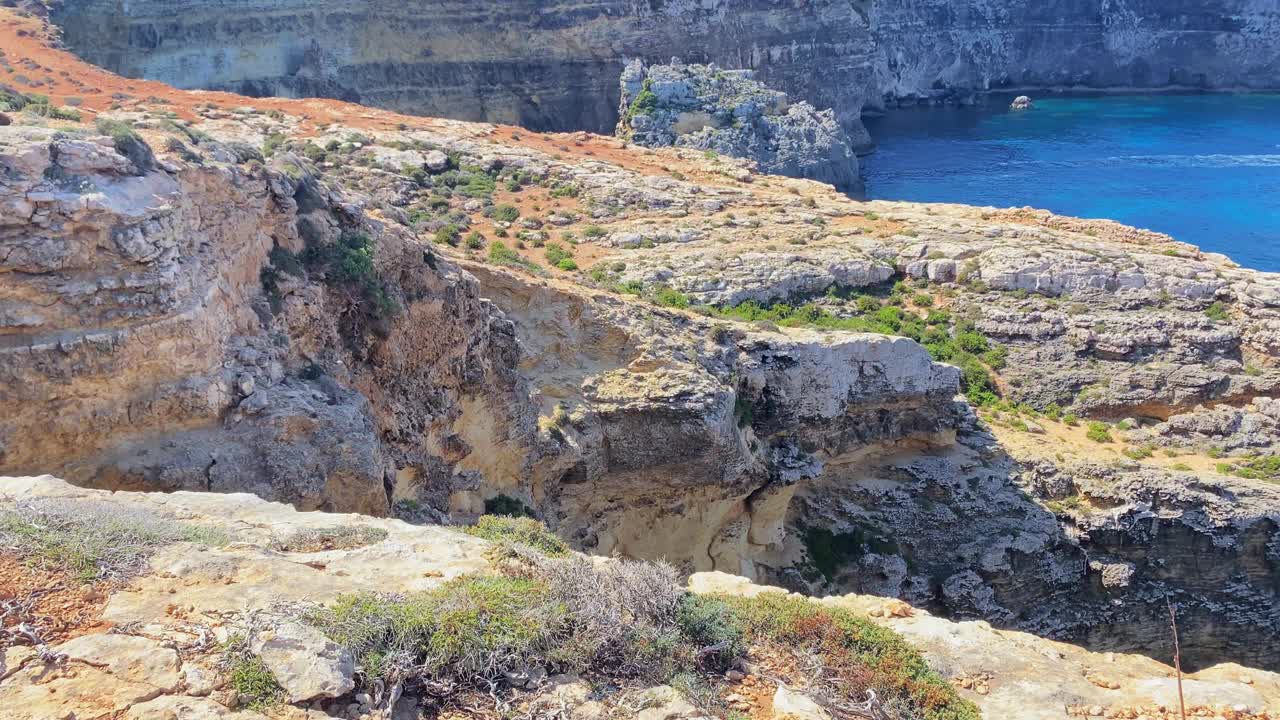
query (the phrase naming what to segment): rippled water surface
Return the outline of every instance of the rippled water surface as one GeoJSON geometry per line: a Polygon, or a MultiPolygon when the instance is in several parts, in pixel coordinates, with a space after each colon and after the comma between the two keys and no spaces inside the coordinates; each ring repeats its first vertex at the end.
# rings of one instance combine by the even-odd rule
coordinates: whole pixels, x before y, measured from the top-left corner
{"type": "Polygon", "coordinates": [[[868,196],[874,198],[1006,206],[1035,206],[1070,215],[1107,218],[1163,232],[1211,251],[1222,252],[1246,266],[1280,272],[1280,95],[1214,95],[1130,96],[1037,99],[1032,111],[1010,111],[1006,102],[993,100],[988,107],[902,110],[866,122],[879,149],[863,161],[868,196]]]}

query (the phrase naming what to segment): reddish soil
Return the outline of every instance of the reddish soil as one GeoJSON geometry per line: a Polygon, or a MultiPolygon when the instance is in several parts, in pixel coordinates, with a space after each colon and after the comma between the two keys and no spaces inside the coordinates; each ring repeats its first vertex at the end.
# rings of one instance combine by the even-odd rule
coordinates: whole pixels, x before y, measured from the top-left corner
{"type": "Polygon", "coordinates": [[[4,618],[3,626],[9,628],[24,622],[34,627],[41,640],[47,643],[60,642],[70,638],[103,630],[104,624],[99,620],[109,589],[105,583],[80,584],[57,573],[31,568],[10,555],[0,554],[0,606],[7,610],[16,603],[22,610],[10,613],[4,618]]]}

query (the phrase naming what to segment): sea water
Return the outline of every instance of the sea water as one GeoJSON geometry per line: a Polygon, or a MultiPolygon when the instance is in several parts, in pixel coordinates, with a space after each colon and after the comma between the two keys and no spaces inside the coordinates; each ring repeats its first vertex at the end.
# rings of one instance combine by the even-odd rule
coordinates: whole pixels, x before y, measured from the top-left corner
{"type": "Polygon", "coordinates": [[[993,99],[978,107],[896,110],[866,122],[878,149],[864,160],[864,174],[869,198],[1000,206],[1034,206],[1067,215],[1109,219],[1162,232],[1207,250],[1226,254],[1244,266],[1280,272],[1280,94],[1205,94],[1036,98],[1033,110],[1011,111],[1005,98],[993,99]]]}

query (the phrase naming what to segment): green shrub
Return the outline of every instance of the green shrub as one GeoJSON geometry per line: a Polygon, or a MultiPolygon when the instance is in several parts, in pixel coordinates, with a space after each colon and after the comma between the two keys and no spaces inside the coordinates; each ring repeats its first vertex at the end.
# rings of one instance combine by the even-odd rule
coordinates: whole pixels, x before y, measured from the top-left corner
{"type": "Polygon", "coordinates": [[[1222,302],[1213,302],[1204,312],[1205,316],[1215,322],[1225,322],[1229,320],[1229,316],[1227,308],[1222,302]]]}
{"type": "Polygon", "coordinates": [[[564,258],[555,264],[558,269],[569,272],[578,270],[578,266],[575,260],[571,258],[564,258]]]}
{"type": "Polygon", "coordinates": [[[643,83],[641,91],[634,98],[627,111],[626,118],[628,122],[637,115],[645,115],[652,114],[657,108],[658,98],[651,88],[651,82],[646,78],[643,83]]]}
{"type": "Polygon", "coordinates": [[[520,211],[515,205],[507,204],[498,204],[493,211],[493,220],[503,222],[513,222],[520,217],[520,211]]]}
{"type": "Polygon", "coordinates": [[[336,242],[326,246],[314,245],[307,248],[303,260],[309,269],[324,272],[326,283],[358,289],[365,302],[362,307],[362,314],[371,318],[387,318],[399,312],[400,308],[388,293],[385,285],[377,272],[374,262],[375,247],[372,240],[366,233],[355,231],[344,231],[336,242]]]}
{"type": "Polygon", "coordinates": [[[285,693],[272,673],[261,660],[249,651],[246,640],[241,636],[232,636],[223,646],[221,664],[228,674],[229,685],[238,695],[248,699],[247,708],[253,711],[265,711],[284,702],[285,693]]]}
{"type": "Polygon", "coordinates": [[[535,273],[540,270],[534,263],[525,259],[517,252],[500,241],[495,241],[489,244],[488,258],[491,263],[515,268],[535,273]]]}
{"type": "Polygon", "coordinates": [[[452,246],[457,246],[461,238],[461,231],[459,227],[453,224],[447,224],[435,230],[434,241],[438,244],[446,244],[452,246]]]}
{"type": "Polygon", "coordinates": [[[690,299],[682,293],[672,288],[665,286],[661,286],[656,289],[653,295],[653,301],[660,306],[684,309],[690,307],[691,303],[690,299]]]}
{"type": "Polygon", "coordinates": [[[598,225],[587,225],[582,232],[583,236],[590,239],[594,239],[602,237],[608,234],[604,228],[598,225]]]}
{"type": "Polygon", "coordinates": [[[1271,455],[1251,458],[1243,461],[1239,461],[1227,471],[1230,474],[1249,479],[1275,481],[1280,480],[1280,456],[1271,455]]]}
{"type": "Polygon", "coordinates": [[[1142,446],[1126,448],[1121,452],[1127,457],[1134,460],[1141,460],[1150,458],[1154,456],[1155,447],[1147,444],[1142,446]]]}
{"type": "Polygon", "coordinates": [[[1078,425],[1078,418],[1076,414],[1072,413],[1066,413],[1062,418],[1063,423],[1069,426],[1074,426],[1078,425]]]}
{"type": "Polygon", "coordinates": [[[564,260],[572,260],[572,254],[561,245],[555,242],[546,242],[545,247],[544,256],[549,264],[557,266],[564,260]]]}
{"type": "Polygon", "coordinates": [[[485,515],[515,517],[521,517],[536,518],[534,510],[520,500],[504,494],[500,494],[484,501],[485,515]]]}
{"type": "Polygon", "coordinates": [[[746,651],[745,636],[737,616],[723,600],[708,596],[690,594],[685,595],[679,606],[676,618],[681,634],[698,648],[717,648],[711,656],[715,660],[714,667],[718,670],[727,670],[732,662],[746,651]]]}
{"type": "Polygon", "coordinates": [[[525,517],[512,517],[493,515],[485,515],[480,517],[476,525],[466,528],[468,534],[488,540],[508,542],[527,546],[549,555],[560,556],[567,554],[568,548],[564,541],[546,529],[544,525],[536,520],[525,517]]]}
{"type": "Polygon", "coordinates": [[[467,235],[465,244],[468,249],[475,250],[481,249],[486,245],[483,236],[477,231],[473,231],[467,235]]]}
{"type": "Polygon", "coordinates": [[[1105,423],[1095,421],[1088,423],[1086,437],[1091,440],[1098,443],[1108,443],[1113,442],[1108,426],[1105,423]]]}

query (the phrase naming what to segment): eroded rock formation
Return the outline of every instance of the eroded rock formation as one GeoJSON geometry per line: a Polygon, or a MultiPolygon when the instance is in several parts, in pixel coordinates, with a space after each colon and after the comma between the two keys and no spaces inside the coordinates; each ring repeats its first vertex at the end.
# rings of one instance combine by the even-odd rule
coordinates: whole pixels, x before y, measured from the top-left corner
{"type": "Polygon", "coordinates": [[[684,147],[753,160],[760,172],[817,180],[847,191],[861,187],[854,147],[830,110],[818,111],[806,102],[792,103],[786,94],[769,89],[754,80],[750,71],[720,69],[713,66],[675,64],[647,66],[638,61],[628,64],[621,77],[620,119],[616,134],[638,145],[649,147],[684,147]]]}

